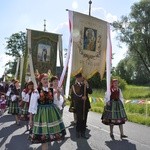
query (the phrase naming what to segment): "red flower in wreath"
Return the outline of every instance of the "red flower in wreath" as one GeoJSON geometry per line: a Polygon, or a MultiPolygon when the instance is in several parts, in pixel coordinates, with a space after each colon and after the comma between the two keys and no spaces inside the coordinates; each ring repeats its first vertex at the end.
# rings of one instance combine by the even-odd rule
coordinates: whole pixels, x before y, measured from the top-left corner
{"type": "Polygon", "coordinates": [[[42,90],[40,93],[40,100],[43,101],[45,100],[45,95],[42,90]]]}
{"type": "Polygon", "coordinates": [[[49,91],[47,96],[50,101],[53,100],[53,96],[51,91],[49,91]]]}

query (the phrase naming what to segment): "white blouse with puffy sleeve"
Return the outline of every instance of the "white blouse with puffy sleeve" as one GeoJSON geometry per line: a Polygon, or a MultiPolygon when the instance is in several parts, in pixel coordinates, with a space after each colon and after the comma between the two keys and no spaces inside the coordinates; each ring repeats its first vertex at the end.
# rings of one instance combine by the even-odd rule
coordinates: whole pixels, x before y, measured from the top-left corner
{"type": "Polygon", "coordinates": [[[28,93],[25,93],[23,90],[22,95],[22,100],[25,102],[29,102],[29,98],[30,98],[28,93]]]}
{"type": "Polygon", "coordinates": [[[34,114],[38,113],[37,112],[38,100],[40,97],[38,90],[35,90],[32,94],[31,96],[29,108],[28,112],[34,114]]]}
{"type": "MultiPolygon", "coordinates": [[[[111,93],[107,93],[106,91],[104,99],[105,103],[109,102],[110,101],[110,97],[111,93]]],[[[123,96],[121,89],[119,89],[119,98],[122,102],[123,103],[124,103],[124,99],[123,96]]]]}

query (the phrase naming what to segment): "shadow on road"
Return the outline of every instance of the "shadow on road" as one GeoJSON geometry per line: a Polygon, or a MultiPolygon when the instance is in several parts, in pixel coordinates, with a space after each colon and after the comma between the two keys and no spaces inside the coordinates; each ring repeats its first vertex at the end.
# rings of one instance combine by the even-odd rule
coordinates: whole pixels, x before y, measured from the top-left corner
{"type": "Polygon", "coordinates": [[[106,147],[107,145],[110,149],[111,150],[136,150],[136,145],[132,143],[127,140],[123,139],[124,140],[116,140],[108,141],[104,142],[106,143],[106,147]]]}
{"type": "Polygon", "coordinates": [[[2,130],[0,130],[0,138],[2,138],[1,143],[0,141],[0,146],[4,144],[7,139],[14,131],[18,130],[19,127],[15,124],[13,124],[7,127],[2,128],[2,130]]]}
{"type": "MultiPolygon", "coordinates": [[[[69,132],[70,132],[70,136],[71,140],[76,142],[77,146],[77,149],[75,150],[85,150],[83,149],[88,150],[92,150],[92,149],[89,144],[88,141],[88,139],[80,138],[76,138],[76,132],[75,125],[74,127],[68,128],[69,132]]],[[[91,135],[89,134],[90,130],[88,129],[86,130],[86,134],[89,138],[91,135]]]]}
{"type": "Polygon", "coordinates": [[[15,121],[15,117],[12,115],[2,115],[0,118],[0,123],[5,123],[8,122],[6,123],[10,122],[15,121]]]}
{"type": "Polygon", "coordinates": [[[12,137],[9,143],[5,145],[6,149],[9,150],[31,150],[33,149],[28,146],[30,146],[30,142],[27,140],[28,136],[27,134],[20,134],[22,135],[17,135],[12,137]]]}
{"type": "MultiPolygon", "coordinates": [[[[24,134],[24,133],[20,135],[13,136],[8,144],[5,145],[5,149],[10,150],[41,150],[41,144],[31,144],[31,143],[28,139],[28,134],[24,134]]],[[[67,138],[66,138],[62,141],[58,141],[60,142],[54,141],[51,145],[49,142],[49,149],[58,150],[60,150],[61,145],[66,142],[69,137],[67,138]]]]}

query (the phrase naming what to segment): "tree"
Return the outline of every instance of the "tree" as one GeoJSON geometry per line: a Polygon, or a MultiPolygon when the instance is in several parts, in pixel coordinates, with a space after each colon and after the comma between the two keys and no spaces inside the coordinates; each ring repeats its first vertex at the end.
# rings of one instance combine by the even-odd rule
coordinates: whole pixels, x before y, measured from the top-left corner
{"type": "Polygon", "coordinates": [[[129,84],[144,85],[145,85],[149,83],[150,83],[150,76],[149,76],[147,71],[146,70],[146,69],[142,63],[141,60],[137,60],[137,58],[131,55],[127,55],[124,59],[120,61],[115,69],[115,70],[113,74],[114,74],[121,77],[122,79],[127,80],[125,81],[129,84]]]}
{"type": "Polygon", "coordinates": [[[136,61],[135,66],[137,66],[139,59],[142,66],[143,68],[144,66],[144,71],[150,75],[150,1],[148,0],[143,0],[138,3],[135,3],[131,8],[131,14],[130,12],[129,16],[122,16],[121,20],[119,21],[113,22],[113,24],[114,30],[118,32],[117,40],[118,39],[124,43],[128,46],[129,54],[136,59],[133,60],[136,61]]]}
{"type": "Polygon", "coordinates": [[[134,75],[134,66],[135,64],[133,63],[135,62],[130,59],[128,58],[130,57],[127,57],[125,58],[119,62],[116,68],[115,67],[115,72],[116,74],[115,75],[119,76],[123,79],[129,84],[132,84],[132,80],[134,75]]]}
{"type": "Polygon", "coordinates": [[[17,62],[17,58],[19,57],[19,58],[23,55],[25,54],[26,46],[26,33],[22,32],[17,33],[13,34],[8,38],[6,38],[7,42],[6,40],[7,45],[6,48],[7,49],[6,54],[7,55],[14,57],[14,60],[11,61],[6,64],[6,66],[9,66],[9,68],[7,72],[8,73],[15,74],[17,62]]]}

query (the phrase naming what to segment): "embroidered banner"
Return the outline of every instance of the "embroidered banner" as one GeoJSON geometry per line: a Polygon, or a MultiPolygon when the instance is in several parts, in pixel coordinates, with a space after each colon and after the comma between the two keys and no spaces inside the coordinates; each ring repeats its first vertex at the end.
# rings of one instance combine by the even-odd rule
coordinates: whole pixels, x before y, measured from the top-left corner
{"type": "Polygon", "coordinates": [[[47,73],[49,69],[51,70],[53,74],[56,74],[56,68],[57,48],[58,38],[58,34],[55,34],[46,32],[31,30],[27,30],[31,32],[31,46],[29,50],[30,55],[31,53],[33,64],[34,70],[38,69],[39,73],[43,73],[45,72],[47,73]]]}
{"type": "Polygon", "coordinates": [[[83,76],[88,79],[89,78],[93,76],[96,72],[99,72],[102,78],[105,71],[106,56],[107,40],[107,22],[104,21],[91,16],[85,15],[77,12],[73,12],[73,20],[72,24],[73,28],[72,30],[73,48],[72,67],[72,74],[74,77],[77,73],[82,72],[83,76]]]}
{"type": "MultiPolygon", "coordinates": [[[[29,30],[28,28],[27,33],[28,55],[29,66],[32,80],[35,84],[36,86],[36,82],[35,75],[37,71],[41,74],[42,73],[48,73],[50,70],[52,74],[54,75],[58,74],[56,72],[57,56],[57,51],[59,54],[58,56],[62,57],[61,52],[62,54],[62,35],[46,32],[39,31],[33,30],[29,30]]],[[[62,58],[60,58],[60,64],[62,67],[62,58]]]]}

